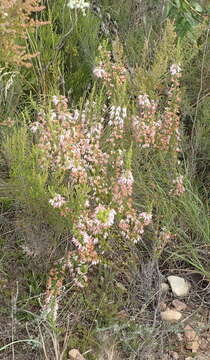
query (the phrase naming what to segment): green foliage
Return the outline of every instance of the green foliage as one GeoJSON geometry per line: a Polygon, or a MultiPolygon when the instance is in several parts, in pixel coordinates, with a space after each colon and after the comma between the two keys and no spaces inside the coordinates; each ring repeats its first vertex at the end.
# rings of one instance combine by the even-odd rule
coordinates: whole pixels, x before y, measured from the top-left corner
{"type": "Polygon", "coordinates": [[[28,132],[27,128],[23,126],[24,127],[16,128],[10,133],[5,135],[2,145],[2,151],[6,160],[7,165],[9,169],[9,189],[8,197],[14,200],[17,207],[23,211],[23,215],[25,218],[25,223],[27,223],[27,219],[41,225],[43,223],[53,226],[55,231],[63,231],[66,227],[65,221],[58,221],[55,211],[54,213],[49,204],[50,194],[48,190],[49,182],[49,176],[48,172],[40,168],[37,161],[38,157],[38,153],[32,143],[32,139],[28,132]]]}
{"type": "Polygon", "coordinates": [[[177,34],[182,38],[187,34],[192,39],[194,38],[193,31],[196,26],[202,21],[202,15],[204,11],[204,10],[200,4],[196,1],[192,0],[173,0],[167,2],[166,11],[166,15],[170,18],[175,20],[177,34]]]}

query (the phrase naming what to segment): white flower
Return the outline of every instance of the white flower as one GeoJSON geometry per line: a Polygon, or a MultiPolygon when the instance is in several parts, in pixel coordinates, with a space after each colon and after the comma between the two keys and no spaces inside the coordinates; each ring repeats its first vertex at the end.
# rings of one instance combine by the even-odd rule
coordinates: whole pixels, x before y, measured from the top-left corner
{"type": "Polygon", "coordinates": [[[53,96],[52,99],[52,101],[55,106],[59,103],[59,99],[58,96],[53,96]]]}
{"type": "Polygon", "coordinates": [[[140,106],[146,107],[150,107],[151,105],[151,103],[147,94],[142,94],[144,95],[139,95],[138,98],[138,102],[140,106]]]}
{"type": "Polygon", "coordinates": [[[85,12],[86,8],[89,8],[90,4],[84,0],[69,0],[69,2],[67,6],[71,9],[78,9],[82,10],[83,15],[87,15],[86,14],[85,12]]]}
{"type": "Polygon", "coordinates": [[[121,185],[125,185],[132,186],[134,181],[134,179],[131,171],[129,169],[125,174],[118,179],[118,183],[121,185]]]}
{"type": "Polygon", "coordinates": [[[40,123],[38,122],[34,122],[30,127],[31,132],[34,133],[37,131],[40,126],[40,123]]]}
{"type": "Polygon", "coordinates": [[[142,218],[143,218],[144,222],[145,225],[149,225],[151,223],[152,219],[152,214],[150,213],[143,212],[138,215],[142,218]]]}
{"type": "Polygon", "coordinates": [[[176,74],[181,72],[181,67],[177,64],[172,64],[170,67],[170,72],[172,75],[176,75],[176,74]]]}
{"type": "Polygon", "coordinates": [[[60,194],[56,194],[54,198],[49,200],[49,203],[55,208],[61,208],[66,202],[66,201],[60,194]]]}
{"type": "Polygon", "coordinates": [[[93,71],[93,74],[98,78],[104,78],[106,75],[107,74],[105,70],[104,69],[100,67],[96,67],[93,71]]]}
{"type": "Polygon", "coordinates": [[[124,125],[124,119],[126,118],[127,114],[127,109],[125,108],[121,108],[120,106],[116,107],[117,106],[111,106],[110,113],[110,117],[109,124],[110,126],[114,124],[114,125],[118,126],[122,129],[124,125]]]}

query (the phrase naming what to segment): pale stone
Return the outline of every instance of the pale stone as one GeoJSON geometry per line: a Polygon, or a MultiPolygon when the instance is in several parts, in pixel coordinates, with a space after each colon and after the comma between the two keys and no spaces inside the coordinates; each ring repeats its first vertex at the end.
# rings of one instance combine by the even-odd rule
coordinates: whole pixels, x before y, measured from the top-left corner
{"type": "Polygon", "coordinates": [[[177,322],[181,319],[182,315],[181,313],[176,310],[170,309],[168,309],[160,313],[161,317],[162,320],[173,323],[177,322]]]}
{"type": "Polygon", "coordinates": [[[69,360],[85,360],[85,359],[77,349],[74,349],[70,350],[68,356],[69,354],[69,360]]]}
{"type": "Polygon", "coordinates": [[[163,294],[167,293],[169,290],[169,285],[166,283],[164,282],[160,284],[160,289],[162,293],[163,294]]]}
{"type": "Polygon", "coordinates": [[[188,295],[190,287],[190,285],[184,278],[176,276],[168,276],[167,279],[171,287],[173,294],[179,297],[183,297],[188,295]]]}

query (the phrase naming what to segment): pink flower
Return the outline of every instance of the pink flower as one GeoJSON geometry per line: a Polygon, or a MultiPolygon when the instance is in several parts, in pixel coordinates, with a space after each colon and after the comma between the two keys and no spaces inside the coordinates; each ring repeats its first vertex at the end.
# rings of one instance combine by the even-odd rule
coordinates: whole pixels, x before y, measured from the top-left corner
{"type": "Polygon", "coordinates": [[[60,194],[56,194],[54,198],[49,200],[49,203],[53,206],[51,207],[57,208],[61,208],[66,202],[66,201],[60,194]]]}
{"type": "Polygon", "coordinates": [[[177,64],[172,64],[170,67],[170,72],[172,75],[176,75],[176,74],[181,72],[181,67],[177,64]]]}
{"type": "Polygon", "coordinates": [[[147,94],[142,94],[144,95],[139,95],[138,98],[138,102],[140,106],[146,107],[150,107],[151,105],[151,103],[147,94]]]}
{"type": "Polygon", "coordinates": [[[30,129],[32,133],[36,133],[37,131],[40,127],[40,123],[38,122],[34,122],[30,127],[30,129]]]}
{"type": "Polygon", "coordinates": [[[60,100],[59,100],[58,96],[53,96],[52,99],[53,104],[56,105],[58,104],[60,100]]]}
{"type": "Polygon", "coordinates": [[[107,76],[107,72],[102,68],[101,67],[97,67],[93,70],[93,74],[98,78],[105,78],[107,76]]]}
{"type": "Polygon", "coordinates": [[[151,223],[152,219],[152,214],[150,213],[143,212],[138,215],[142,218],[143,218],[144,221],[144,225],[149,225],[151,223]]]}

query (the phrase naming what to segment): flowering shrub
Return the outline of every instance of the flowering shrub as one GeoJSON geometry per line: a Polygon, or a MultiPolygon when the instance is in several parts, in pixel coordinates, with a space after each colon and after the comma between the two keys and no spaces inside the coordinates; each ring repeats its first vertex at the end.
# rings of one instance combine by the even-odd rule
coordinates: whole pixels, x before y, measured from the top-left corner
{"type": "Polygon", "coordinates": [[[157,101],[150,100],[147,94],[138,95],[139,115],[133,116],[133,120],[132,124],[134,136],[136,140],[143,148],[147,148],[151,147],[167,151],[170,149],[180,152],[179,144],[180,140],[180,128],[178,111],[179,111],[180,98],[179,81],[181,69],[179,65],[175,64],[170,65],[171,85],[169,90],[167,103],[164,109],[160,112],[157,101]]]}
{"type": "Polygon", "coordinates": [[[93,69],[93,73],[95,77],[102,80],[106,87],[108,97],[110,98],[121,92],[121,97],[123,92],[123,91],[126,86],[128,72],[123,63],[121,58],[117,63],[111,60],[111,52],[107,50],[105,44],[99,46],[99,56],[97,60],[97,66],[93,69]]]}
{"type": "Polygon", "coordinates": [[[104,251],[110,248],[109,239],[118,227],[118,233],[125,241],[138,242],[144,232],[144,228],[152,222],[152,215],[148,213],[138,213],[134,207],[132,198],[133,178],[130,166],[131,150],[127,151],[124,146],[124,121],[127,116],[127,109],[112,105],[109,109],[105,107],[100,114],[94,113],[93,108],[94,104],[86,103],[82,112],[76,109],[69,113],[67,106],[67,100],[61,96],[54,96],[52,100],[54,105],[49,115],[43,111],[39,113],[38,120],[30,127],[36,137],[39,165],[58,180],[59,188],[64,191],[57,193],[58,189],[51,187],[50,191],[53,196],[49,201],[50,205],[57,211],[59,216],[70,219],[72,235],[70,241],[75,250],[68,261],[68,266],[77,285],[82,286],[87,279],[86,275],[89,267],[105,260],[103,256],[104,251]]]}

